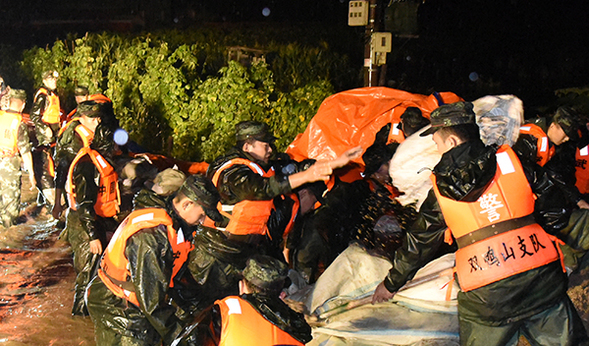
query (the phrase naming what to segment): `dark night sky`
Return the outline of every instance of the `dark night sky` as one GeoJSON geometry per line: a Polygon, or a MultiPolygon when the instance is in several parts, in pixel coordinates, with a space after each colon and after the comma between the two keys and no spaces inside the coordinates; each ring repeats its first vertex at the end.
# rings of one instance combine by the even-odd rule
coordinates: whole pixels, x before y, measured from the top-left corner
{"type": "MultiPolygon", "coordinates": [[[[535,93],[540,96],[549,94],[556,88],[586,85],[589,78],[589,39],[588,0],[553,1],[536,0],[427,0],[419,8],[419,39],[406,40],[398,39],[394,42],[394,52],[390,58],[388,78],[395,81],[394,87],[412,86],[421,91],[429,85],[433,88],[476,94],[467,77],[471,72],[475,72],[488,84],[500,80],[500,92],[520,94],[535,93]]],[[[270,22],[275,23],[320,22],[341,28],[342,35],[348,35],[347,20],[348,0],[127,0],[123,2],[118,0],[93,1],[85,0],[51,2],[43,0],[3,0],[0,10],[0,41],[25,48],[34,44],[42,46],[50,44],[58,37],[63,38],[68,31],[82,34],[87,31],[100,31],[106,28],[148,30],[165,27],[183,28],[208,22],[270,22]],[[117,25],[107,24],[109,19],[123,19],[117,25]],[[266,7],[271,11],[268,16],[261,15],[266,7]]],[[[383,4],[388,4],[390,0],[378,0],[383,4]]]]}

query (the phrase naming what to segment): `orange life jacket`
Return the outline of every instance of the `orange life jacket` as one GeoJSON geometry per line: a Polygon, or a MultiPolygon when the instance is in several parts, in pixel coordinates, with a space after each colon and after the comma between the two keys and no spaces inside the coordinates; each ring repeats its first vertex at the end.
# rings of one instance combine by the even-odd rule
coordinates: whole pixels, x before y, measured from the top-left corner
{"type": "Polygon", "coordinates": [[[305,345],[267,320],[254,309],[250,303],[237,296],[230,296],[216,302],[220,310],[222,323],[220,341],[219,346],[272,346],[279,345],[284,346],[305,345]]]}
{"type": "Polygon", "coordinates": [[[527,134],[531,135],[537,139],[537,162],[540,166],[544,166],[555,154],[555,147],[550,145],[549,139],[546,133],[538,126],[534,124],[526,124],[520,127],[520,134],[527,134]]]}
{"type": "Polygon", "coordinates": [[[462,291],[469,291],[503,279],[513,275],[539,267],[559,259],[559,254],[553,243],[554,238],[546,233],[534,220],[532,214],[534,207],[534,196],[515,152],[506,144],[497,151],[497,170],[494,179],[476,202],[461,202],[442,196],[436,186],[435,175],[432,175],[435,193],[447,225],[460,247],[456,253],[456,270],[462,291]]]}
{"type": "MultiPolygon", "coordinates": [[[[273,209],[274,205],[272,200],[244,200],[232,205],[221,205],[221,213],[230,219],[225,231],[235,235],[244,235],[255,234],[264,235],[268,233],[267,222],[273,209]]],[[[253,171],[263,177],[272,177],[275,173],[273,168],[266,172],[257,164],[244,158],[235,158],[225,163],[213,174],[212,182],[217,187],[221,172],[230,167],[238,164],[245,165],[253,171]]],[[[211,226],[211,220],[205,221],[205,226],[211,226]]]]}
{"type": "Polygon", "coordinates": [[[69,201],[70,207],[76,211],[76,204],[74,188],[73,173],[75,167],[82,157],[88,155],[98,170],[100,177],[97,199],[94,208],[96,214],[103,217],[113,217],[119,212],[120,200],[120,193],[118,185],[118,175],[112,166],[96,151],[88,147],[83,147],[78,153],[70,165],[68,173],[68,179],[65,186],[69,201]]]}
{"type": "MultiPolygon", "coordinates": [[[[300,200],[297,194],[296,193],[292,193],[288,196],[294,201],[293,205],[291,209],[291,217],[288,224],[287,225],[284,230],[283,237],[286,237],[293,230],[295,221],[299,211],[300,207],[300,200]]],[[[284,198],[286,197],[281,197],[284,198]]]]}
{"type": "Polygon", "coordinates": [[[41,87],[34,96],[35,101],[39,95],[46,95],[48,104],[45,105],[45,109],[42,115],[42,121],[48,124],[60,124],[60,103],[59,98],[55,92],[49,92],[45,87],[41,87]]]}
{"type": "Polygon", "coordinates": [[[589,193],[589,146],[585,146],[584,148],[578,149],[577,147],[576,154],[576,186],[582,194],[589,193]]]}
{"type": "Polygon", "coordinates": [[[16,155],[18,151],[17,140],[18,142],[18,131],[20,124],[22,121],[22,117],[19,113],[7,111],[0,111],[0,158],[5,158],[12,157],[16,155]]]}
{"type": "Polygon", "coordinates": [[[107,287],[117,296],[127,300],[137,306],[140,306],[135,293],[134,285],[130,280],[129,262],[125,255],[125,251],[128,239],[140,230],[165,225],[167,229],[167,234],[170,245],[174,253],[174,259],[169,287],[174,287],[174,278],[187,260],[189,253],[194,247],[190,241],[186,241],[183,235],[179,236],[175,229],[172,227],[173,223],[171,218],[164,209],[156,208],[145,208],[133,212],[120,224],[112,238],[103,255],[98,271],[98,275],[107,287]]]}
{"type": "MultiPolygon", "coordinates": [[[[89,147],[93,139],[94,133],[93,131],[92,131],[82,124],[78,124],[74,130],[80,137],[82,140],[84,148],[85,147],[89,147]]],[[[58,137],[60,137],[70,125],[72,122],[81,119],[78,117],[74,117],[76,118],[73,118],[69,121],[62,127],[60,129],[58,133],[58,137]]]]}

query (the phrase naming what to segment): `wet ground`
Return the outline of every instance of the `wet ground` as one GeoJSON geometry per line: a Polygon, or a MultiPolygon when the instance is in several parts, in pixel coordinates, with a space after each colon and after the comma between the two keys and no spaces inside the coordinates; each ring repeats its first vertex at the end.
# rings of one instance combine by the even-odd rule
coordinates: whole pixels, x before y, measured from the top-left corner
{"type": "MultiPolygon", "coordinates": [[[[48,345],[71,346],[86,346],[95,345],[91,318],[72,317],[70,313],[72,307],[74,274],[69,246],[58,238],[60,231],[57,221],[50,216],[45,209],[36,207],[32,193],[25,191],[23,201],[29,204],[22,216],[21,224],[5,229],[0,226],[0,346],[44,346],[48,345]]],[[[579,272],[571,276],[569,294],[587,327],[589,327],[589,265],[579,272]]],[[[520,346],[529,345],[522,339],[520,346]]]]}
{"type": "Polygon", "coordinates": [[[23,200],[28,206],[21,216],[24,223],[5,229],[0,225],[0,346],[35,346],[58,345],[63,346],[86,345],[95,345],[93,327],[90,318],[73,318],[70,313],[72,307],[74,274],[69,246],[65,243],[57,239],[60,232],[57,222],[47,213],[46,209],[36,207],[33,193],[24,188],[23,200]]]}

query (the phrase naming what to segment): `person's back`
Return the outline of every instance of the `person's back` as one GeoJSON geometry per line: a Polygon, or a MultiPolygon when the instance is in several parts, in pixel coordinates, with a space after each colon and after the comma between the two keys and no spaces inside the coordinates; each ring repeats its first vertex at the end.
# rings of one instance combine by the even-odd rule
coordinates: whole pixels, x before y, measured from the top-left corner
{"type": "MultiPolygon", "coordinates": [[[[292,310],[279,298],[289,271],[286,264],[272,257],[260,255],[255,255],[248,259],[239,284],[239,296],[235,295],[226,297],[217,301],[210,307],[195,317],[195,324],[186,329],[193,332],[183,336],[197,340],[202,344],[207,344],[211,341],[220,346],[231,346],[235,345],[246,346],[303,345],[312,339],[310,326],[306,322],[303,315],[292,310]]],[[[178,338],[172,345],[177,345],[181,342],[182,338],[178,338]]]]}
{"type": "Polygon", "coordinates": [[[406,244],[396,254],[392,269],[386,279],[377,289],[373,301],[387,300],[424,262],[429,260],[449,229],[458,246],[456,257],[457,282],[462,290],[458,296],[461,345],[516,345],[521,332],[533,343],[540,340],[547,345],[574,344],[585,337],[572,303],[566,294],[567,281],[552,239],[535,221],[531,215],[534,208],[534,194],[546,193],[552,186],[546,176],[534,175],[529,168],[522,166],[514,151],[507,147],[486,147],[480,139],[471,105],[465,102],[440,107],[432,113],[432,128],[424,134],[432,134],[442,158],[433,171],[434,189],[422,206],[415,226],[408,232],[406,244]]]}

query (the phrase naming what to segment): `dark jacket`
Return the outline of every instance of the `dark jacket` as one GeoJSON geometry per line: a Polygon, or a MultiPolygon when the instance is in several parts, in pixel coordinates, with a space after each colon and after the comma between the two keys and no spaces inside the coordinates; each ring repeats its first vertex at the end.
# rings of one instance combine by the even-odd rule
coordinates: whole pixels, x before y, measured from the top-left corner
{"type": "Polygon", "coordinates": [[[68,126],[57,140],[56,145],[54,158],[55,166],[55,187],[58,189],[64,189],[67,178],[69,168],[71,163],[79,151],[84,145],[82,140],[75,130],[75,128],[81,123],[77,120],[70,122],[68,126]]]}
{"type": "MultiPolygon", "coordinates": [[[[289,193],[291,190],[290,184],[286,175],[278,174],[268,178],[263,177],[258,174],[245,165],[237,164],[223,171],[220,175],[217,188],[221,196],[221,200],[223,204],[235,204],[244,200],[270,200],[279,195],[289,193]]],[[[212,178],[215,173],[223,164],[232,159],[237,158],[243,158],[259,164],[262,168],[266,170],[270,169],[271,165],[256,160],[248,154],[236,148],[231,148],[227,155],[216,159],[209,167],[207,171],[207,177],[212,178]]]]}
{"type": "MultiPolygon", "coordinates": [[[[35,99],[32,107],[30,113],[30,117],[35,126],[35,132],[38,145],[48,145],[52,143],[56,137],[58,128],[58,126],[52,126],[42,121],[42,117],[45,111],[48,104],[48,98],[46,94],[39,94],[35,99]],[[51,128],[53,132],[53,137],[46,137],[44,134],[47,128],[51,128]]],[[[47,91],[48,94],[55,94],[55,91],[51,91],[44,87],[47,91]]]]}
{"type": "Polygon", "coordinates": [[[73,179],[76,204],[76,213],[84,230],[92,240],[100,239],[105,245],[106,241],[106,230],[101,227],[96,226],[101,225],[103,220],[97,222],[101,217],[97,215],[94,209],[97,200],[99,187],[96,182],[100,180],[100,175],[98,169],[87,155],[79,161],[74,168],[73,173],[73,179]]]}
{"type": "MultiPolygon", "coordinates": [[[[575,147],[569,141],[555,147],[555,154],[544,166],[535,168],[538,171],[544,171],[558,188],[550,190],[550,193],[539,197],[536,202],[536,210],[535,215],[537,220],[548,233],[555,234],[567,225],[570,216],[573,209],[577,208],[577,203],[583,198],[575,185],[576,180],[575,175],[575,147]]],[[[529,134],[520,134],[517,142],[513,145],[513,149],[516,153],[524,166],[536,165],[538,158],[537,138],[529,134]]],[[[538,126],[546,133],[549,126],[547,118],[539,118],[529,122],[538,126]]],[[[553,143],[549,142],[550,147],[554,147],[553,143]]]]}
{"type": "MultiPolygon", "coordinates": [[[[136,307],[125,300],[116,296],[105,286],[100,278],[95,277],[89,287],[88,306],[89,311],[95,323],[97,334],[105,330],[109,332],[123,335],[148,342],[147,344],[159,344],[157,340],[163,340],[166,345],[182,331],[182,325],[176,316],[178,308],[168,302],[168,298],[171,290],[169,286],[171,280],[174,254],[168,239],[166,227],[159,226],[144,229],[131,236],[127,242],[125,254],[129,261],[131,278],[140,307],[136,307]]],[[[174,212],[174,208],[168,203],[166,210],[174,222],[172,227],[176,230],[182,229],[186,240],[192,239],[193,227],[188,225],[174,212]]],[[[186,267],[185,264],[175,278],[179,278],[186,267]]]]}
{"type": "MultiPolygon", "coordinates": [[[[567,280],[558,261],[521,273],[468,292],[460,292],[458,297],[459,305],[459,314],[463,317],[490,325],[499,325],[508,321],[515,321],[525,318],[541,311],[560,300],[566,294],[567,280]]],[[[437,180],[437,185],[442,195],[460,201],[476,201],[490,182],[496,171],[495,147],[486,147],[480,142],[466,142],[445,153],[434,170],[437,180]]],[[[438,249],[444,243],[444,233],[447,227],[435,195],[432,190],[421,207],[416,222],[408,231],[402,247],[395,254],[393,266],[385,280],[385,285],[390,292],[397,291],[405,282],[413,277],[416,271],[433,258],[438,249]]],[[[532,189],[539,196],[549,192],[554,186],[547,175],[535,169],[538,165],[524,166],[524,171],[532,189]]]]}

